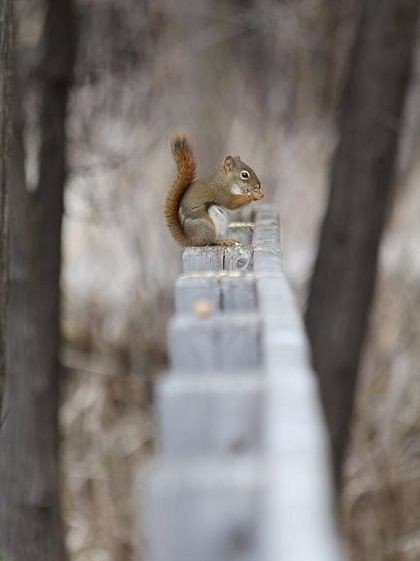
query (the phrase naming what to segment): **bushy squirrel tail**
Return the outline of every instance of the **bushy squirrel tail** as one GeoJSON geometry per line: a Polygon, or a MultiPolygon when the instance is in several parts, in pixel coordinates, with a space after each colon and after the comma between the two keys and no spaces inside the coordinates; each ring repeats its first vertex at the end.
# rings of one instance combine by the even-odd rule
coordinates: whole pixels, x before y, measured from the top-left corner
{"type": "Polygon", "coordinates": [[[196,178],[196,164],[192,149],[185,135],[177,134],[172,144],[172,151],[177,167],[178,173],[176,178],[170,188],[165,203],[164,213],[168,227],[174,239],[179,243],[186,246],[189,242],[188,238],[185,234],[180,220],[179,211],[180,204],[182,197],[187,189],[196,178]]]}

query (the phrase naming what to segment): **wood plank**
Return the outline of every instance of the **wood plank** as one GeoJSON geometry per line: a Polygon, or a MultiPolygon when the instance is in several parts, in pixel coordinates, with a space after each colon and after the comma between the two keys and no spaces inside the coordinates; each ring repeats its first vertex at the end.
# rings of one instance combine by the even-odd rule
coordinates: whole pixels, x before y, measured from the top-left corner
{"type": "Polygon", "coordinates": [[[281,231],[278,213],[270,207],[260,207],[256,213],[256,220],[253,238],[253,245],[254,249],[253,260],[254,271],[258,273],[265,272],[280,272],[283,267],[283,256],[281,246],[281,231]]]}
{"type": "Polygon", "coordinates": [[[264,490],[260,475],[261,469],[257,462],[244,460],[234,462],[218,460],[200,462],[190,462],[155,465],[147,485],[147,507],[144,513],[148,539],[146,548],[150,561],[262,561],[259,555],[259,538],[261,518],[260,507],[264,490]]]}
{"type": "Polygon", "coordinates": [[[264,429],[266,458],[269,466],[267,483],[269,491],[265,502],[262,542],[264,546],[263,558],[269,561],[280,559],[287,561],[337,561],[343,558],[340,552],[333,515],[332,481],[328,461],[329,455],[327,437],[320,405],[315,375],[309,369],[304,340],[300,331],[295,341],[288,330],[278,333],[271,328],[266,335],[267,392],[264,410],[264,429]],[[283,529],[281,541],[278,536],[279,528],[283,529]],[[305,528],[305,540],[302,540],[302,528],[305,528]]]}
{"type": "Polygon", "coordinates": [[[221,307],[225,312],[230,311],[249,311],[256,310],[257,306],[257,296],[256,283],[254,274],[250,273],[230,272],[221,276],[219,280],[221,292],[221,307]]]}
{"type": "Polygon", "coordinates": [[[254,247],[253,258],[254,271],[257,273],[261,273],[280,272],[283,270],[283,255],[281,251],[278,246],[268,247],[264,247],[258,246],[254,247]]]}
{"type": "Polygon", "coordinates": [[[231,270],[248,271],[252,270],[252,258],[253,252],[251,246],[239,245],[234,246],[222,247],[217,246],[195,247],[189,247],[184,250],[183,255],[183,269],[184,273],[199,271],[214,271],[231,270]]]}
{"type": "Polygon", "coordinates": [[[227,271],[240,271],[244,272],[252,270],[253,260],[253,252],[252,247],[243,245],[239,245],[237,246],[230,246],[225,248],[224,254],[223,269],[227,271]]]}
{"type": "Polygon", "coordinates": [[[175,309],[177,314],[184,313],[197,313],[197,306],[201,302],[207,302],[210,307],[214,312],[221,309],[221,297],[220,274],[213,272],[203,272],[199,273],[193,273],[181,275],[176,281],[175,294],[175,309]]]}
{"type": "Polygon", "coordinates": [[[253,233],[254,229],[254,224],[251,222],[232,222],[228,224],[227,233],[227,237],[232,238],[245,245],[250,245],[252,242],[253,233]]]}
{"type": "Polygon", "coordinates": [[[198,271],[218,271],[223,270],[224,258],[224,248],[216,246],[207,246],[205,247],[187,247],[183,252],[183,272],[188,273],[198,271]]]}
{"type": "Polygon", "coordinates": [[[258,302],[259,308],[266,321],[272,318],[276,321],[276,325],[279,323],[286,328],[296,329],[300,331],[303,337],[305,337],[305,333],[301,314],[297,307],[294,295],[286,278],[283,272],[277,272],[260,273],[256,274],[256,285],[258,302]]]}
{"type": "Polygon", "coordinates": [[[167,375],[162,378],[157,387],[157,415],[159,430],[159,450],[163,457],[193,457],[201,455],[240,456],[252,453],[261,453],[262,437],[262,406],[261,373],[244,374],[236,373],[220,376],[187,374],[183,377],[167,375]]]}
{"type": "Polygon", "coordinates": [[[170,324],[169,331],[169,347],[171,363],[173,370],[182,373],[190,371],[204,373],[209,371],[224,372],[231,370],[235,371],[259,369],[262,362],[261,320],[257,314],[247,313],[229,315],[219,314],[204,318],[184,315],[175,317],[170,324]]]}
{"type": "MultiPolygon", "coordinates": [[[[300,313],[289,285],[282,271],[281,228],[277,211],[268,205],[256,205],[253,215],[255,219],[251,246],[186,248],[183,257],[185,274],[176,283],[176,314],[169,327],[169,351],[172,368],[170,376],[161,380],[157,389],[157,409],[160,432],[160,452],[163,462],[155,464],[147,487],[146,520],[149,531],[148,558],[152,561],[316,561],[337,561],[341,559],[330,504],[332,487],[327,464],[327,441],[318,396],[316,379],[309,367],[309,349],[300,313]]],[[[228,236],[249,242],[252,228],[248,225],[231,224],[228,236]]]]}
{"type": "Polygon", "coordinates": [[[263,320],[266,391],[264,403],[264,448],[268,467],[267,484],[269,491],[266,496],[262,527],[263,558],[267,561],[319,561],[337,561],[342,559],[333,518],[332,485],[328,462],[329,458],[327,436],[320,404],[316,378],[309,365],[309,350],[302,320],[289,284],[283,274],[256,274],[258,298],[263,320]],[[302,528],[305,528],[305,539],[302,541],[302,528]],[[282,540],[279,539],[279,527],[282,531],[282,540]]]}
{"type": "Polygon", "coordinates": [[[175,309],[178,314],[187,313],[200,315],[201,304],[205,302],[213,313],[220,311],[251,311],[257,308],[257,295],[255,277],[252,273],[244,273],[237,271],[228,272],[198,272],[181,275],[176,281],[175,300],[175,309]]]}
{"type": "Polygon", "coordinates": [[[280,231],[278,223],[268,220],[263,222],[257,223],[254,232],[252,241],[255,247],[262,247],[267,246],[280,249],[280,245],[281,241],[280,231]]]}

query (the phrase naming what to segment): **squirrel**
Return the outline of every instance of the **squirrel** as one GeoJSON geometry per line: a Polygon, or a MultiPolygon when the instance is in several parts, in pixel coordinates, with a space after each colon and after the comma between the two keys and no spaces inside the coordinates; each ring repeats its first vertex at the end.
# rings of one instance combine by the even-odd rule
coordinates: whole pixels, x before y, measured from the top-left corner
{"type": "Polygon", "coordinates": [[[259,179],[251,167],[241,161],[239,156],[227,156],[214,174],[207,180],[196,179],[196,161],[191,147],[186,136],[178,134],[172,144],[172,150],[177,167],[178,174],[171,186],[166,199],[164,212],[167,224],[174,239],[183,246],[195,246],[218,245],[226,246],[239,244],[234,239],[218,239],[219,223],[217,219],[218,206],[224,209],[236,209],[264,197],[259,179]]]}

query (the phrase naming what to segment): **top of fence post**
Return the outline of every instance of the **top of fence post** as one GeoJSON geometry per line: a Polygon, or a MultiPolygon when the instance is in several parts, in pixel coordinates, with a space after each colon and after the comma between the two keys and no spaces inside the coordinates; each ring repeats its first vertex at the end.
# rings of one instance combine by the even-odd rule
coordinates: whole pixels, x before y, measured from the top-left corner
{"type": "Polygon", "coordinates": [[[150,561],[221,561],[338,561],[342,560],[332,510],[332,488],[328,464],[327,438],[317,390],[317,383],[309,365],[307,341],[301,317],[283,271],[281,228],[278,212],[268,205],[259,205],[253,213],[252,221],[231,223],[228,234],[242,243],[231,247],[188,247],[183,252],[183,274],[176,284],[176,314],[169,327],[169,351],[171,367],[168,377],[161,380],[156,394],[161,448],[160,460],[150,478],[147,522],[149,527],[150,561]]]}

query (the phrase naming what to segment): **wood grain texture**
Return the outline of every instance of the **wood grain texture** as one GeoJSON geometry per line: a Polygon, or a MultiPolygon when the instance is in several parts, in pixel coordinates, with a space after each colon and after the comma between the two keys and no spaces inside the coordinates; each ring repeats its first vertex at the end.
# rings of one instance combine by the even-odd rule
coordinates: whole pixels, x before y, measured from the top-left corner
{"type": "Polygon", "coordinates": [[[232,222],[228,225],[227,232],[227,237],[231,238],[236,240],[242,244],[246,245],[250,245],[252,242],[253,233],[254,229],[254,224],[250,222],[232,222]]]}
{"type": "Polygon", "coordinates": [[[229,247],[189,247],[184,250],[183,255],[183,269],[184,273],[199,271],[216,271],[231,270],[248,271],[252,270],[252,248],[244,245],[238,245],[229,247]]]}
{"type": "Polygon", "coordinates": [[[224,254],[223,269],[227,271],[248,271],[252,270],[252,258],[253,254],[251,246],[239,245],[237,246],[225,247],[224,254]]]}
{"type": "Polygon", "coordinates": [[[279,247],[281,244],[281,238],[278,218],[273,216],[274,217],[263,218],[259,219],[256,223],[255,228],[253,234],[252,242],[255,247],[266,245],[273,245],[279,247]]]}
{"type": "Polygon", "coordinates": [[[223,270],[224,254],[224,248],[215,246],[213,247],[187,247],[183,252],[183,272],[187,273],[199,271],[219,271],[223,270]]]}
{"type": "Polygon", "coordinates": [[[283,262],[282,245],[280,221],[278,212],[270,207],[264,206],[256,210],[255,227],[253,235],[253,270],[258,273],[267,272],[280,272],[283,268],[283,262]]]}

